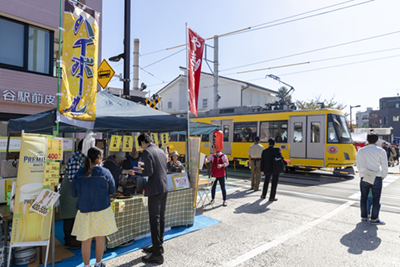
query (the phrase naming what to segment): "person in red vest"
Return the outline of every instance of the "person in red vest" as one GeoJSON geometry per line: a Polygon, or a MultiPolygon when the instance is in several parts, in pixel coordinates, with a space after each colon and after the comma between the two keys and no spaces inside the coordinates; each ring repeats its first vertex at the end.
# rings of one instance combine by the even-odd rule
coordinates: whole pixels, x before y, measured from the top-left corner
{"type": "Polygon", "coordinates": [[[223,206],[227,206],[226,195],[225,180],[225,176],[226,174],[225,169],[229,164],[229,162],[227,156],[220,151],[216,151],[215,153],[206,158],[206,163],[211,162],[212,162],[212,166],[211,171],[212,176],[216,178],[215,182],[213,184],[211,192],[212,199],[209,205],[213,205],[215,201],[215,194],[217,183],[218,181],[223,195],[223,206]]]}

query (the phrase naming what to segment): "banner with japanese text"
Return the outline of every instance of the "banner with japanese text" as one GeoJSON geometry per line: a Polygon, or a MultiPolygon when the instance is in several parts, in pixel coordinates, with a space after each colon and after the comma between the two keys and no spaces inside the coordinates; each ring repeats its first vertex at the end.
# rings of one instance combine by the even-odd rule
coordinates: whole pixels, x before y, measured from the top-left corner
{"type": "Polygon", "coordinates": [[[23,134],[21,138],[21,148],[18,167],[14,212],[12,225],[11,244],[20,243],[45,241],[49,239],[51,226],[52,212],[50,212],[45,216],[38,214],[30,209],[35,200],[43,189],[44,185],[44,181],[46,154],[47,139],[45,136],[30,134],[23,134]]]}
{"type": "Polygon", "coordinates": [[[188,69],[188,83],[190,112],[191,112],[197,116],[199,88],[201,72],[202,59],[205,41],[204,39],[200,37],[197,33],[193,32],[189,27],[188,30],[188,56],[189,60],[188,69]]]}
{"type": "Polygon", "coordinates": [[[97,71],[98,60],[99,18],[98,12],[87,8],[84,10],[70,1],[65,1],[64,26],[62,60],[62,85],[61,98],[58,115],[58,121],[77,126],[89,129],[93,129],[96,116],[97,71]]]}

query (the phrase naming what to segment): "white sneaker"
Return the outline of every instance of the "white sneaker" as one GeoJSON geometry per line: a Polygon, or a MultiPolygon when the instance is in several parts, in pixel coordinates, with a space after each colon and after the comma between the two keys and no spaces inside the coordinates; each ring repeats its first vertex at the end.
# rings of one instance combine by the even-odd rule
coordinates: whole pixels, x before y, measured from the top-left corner
{"type": "Polygon", "coordinates": [[[223,206],[227,206],[227,202],[225,200],[223,203],[223,206]]]}
{"type": "Polygon", "coordinates": [[[212,205],[216,202],[213,200],[211,200],[209,204],[210,205],[212,205]]]}

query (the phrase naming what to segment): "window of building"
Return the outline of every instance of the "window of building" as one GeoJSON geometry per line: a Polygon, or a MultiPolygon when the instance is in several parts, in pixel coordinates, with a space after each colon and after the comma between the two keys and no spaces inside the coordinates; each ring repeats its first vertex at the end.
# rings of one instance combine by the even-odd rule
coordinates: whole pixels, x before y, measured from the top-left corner
{"type": "Polygon", "coordinates": [[[234,142],[254,142],[254,137],[257,136],[257,122],[237,122],[239,123],[234,123],[234,142]]]}
{"type": "Polygon", "coordinates": [[[388,122],[386,115],[384,118],[384,124],[387,124],[388,122]]]}
{"type": "Polygon", "coordinates": [[[363,115],[362,119],[364,120],[368,119],[368,115],[363,115]]]}
{"type": "Polygon", "coordinates": [[[275,140],[275,142],[280,143],[287,143],[288,126],[287,121],[269,121],[267,122],[261,122],[260,127],[260,141],[262,142],[266,142],[271,138],[275,140]]]}
{"type": "Polygon", "coordinates": [[[261,96],[257,95],[257,105],[260,105],[260,97],[261,96]]]}
{"type": "Polygon", "coordinates": [[[171,109],[172,109],[172,101],[168,102],[167,105],[168,107],[166,108],[171,109]]]}
{"type": "Polygon", "coordinates": [[[264,104],[267,104],[267,98],[268,97],[264,96],[264,104]]]}
{"type": "Polygon", "coordinates": [[[399,121],[400,116],[393,116],[393,121],[399,121]]]}
{"type": "Polygon", "coordinates": [[[205,108],[207,108],[208,103],[208,99],[203,99],[202,103],[202,107],[205,108]]]}
{"type": "Polygon", "coordinates": [[[378,115],[374,113],[375,114],[371,114],[371,118],[378,118],[378,115]]]}
{"type": "Polygon", "coordinates": [[[250,91],[249,96],[249,103],[252,104],[252,94],[250,91]]]}
{"type": "Polygon", "coordinates": [[[397,103],[395,104],[396,108],[399,108],[399,103],[397,103]]]}
{"type": "Polygon", "coordinates": [[[320,143],[320,122],[311,122],[311,138],[310,142],[313,143],[320,143]]]}
{"type": "Polygon", "coordinates": [[[7,38],[3,38],[0,44],[0,67],[5,68],[30,72],[40,73],[48,75],[53,75],[53,63],[54,58],[53,54],[54,32],[34,26],[1,17],[0,18],[0,36],[7,36],[7,38]]]}

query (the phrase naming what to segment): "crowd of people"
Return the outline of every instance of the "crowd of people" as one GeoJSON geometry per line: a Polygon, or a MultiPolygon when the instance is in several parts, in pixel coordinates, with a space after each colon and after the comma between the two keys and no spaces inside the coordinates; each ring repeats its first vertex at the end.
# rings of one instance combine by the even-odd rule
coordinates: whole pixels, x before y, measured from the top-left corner
{"type": "MultiPolygon", "coordinates": [[[[154,144],[150,134],[144,133],[138,137],[139,146],[144,150],[140,152],[135,149],[128,155],[123,152],[116,152],[103,161],[103,151],[96,147],[91,147],[85,155],[82,151],[82,141],[78,143],[78,148],[66,164],[65,178],[62,182],[60,193],[60,215],[64,222],[65,247],[73,249],[81,247],[84,266],[89,266],[91,245],[93,238],[96,242],[96,267],[104,267],[102,260],[106,236],[116,232],[117,228],[111,207],[109,195],[113,194],[118,187],[121,175],[125,174],[134,175],[143,175],[148,177],[145,194],[148,198],[149,219],[151,232],[152,246],[142,249],[148,254],[141,259],[146,263],[164,263],[163,255],[164,251],[163,245],[166,204],[168,193],[167,173],[183,171],[183,167],[177,151],[172,151],[168,161],[164,151],[154,144]]],[[[398,149],[388,147],[384,142],[381,147],[377,146],[378,136],[372,133],[367,136],[368,145],[360,149],[357,154],[357,165],[361,179],[360,184],[361,197],[360,201],[361,221],[379,225],[385,224],[379,217],[382,181],[387,175],[391,160],[398,160],[398,149]]],[[[268,148],[264,149],[260,143],[260,139],[257,135],[248,151],[251,174],[251,190],[260,191],[261,174],[265,175],[261,198],[266,199],[270,179],[272,184],[268,201],[277,201],[276,193],[279,175],[282,171],[276,167],[276,160],[284,160],[279,147],[275,147],[275,139],[268,139],[268,148]]],[[[211,175],[216,178],[211,190],[211,206],[215,203],[216,186],[219,182],[223,198],[223,206],[227,206],[227,195],[225,186],[226,172],[225,168],[229,165],[228,157],[219,150],[204,159],[206,163],[211,162],[211,175]]]]}

